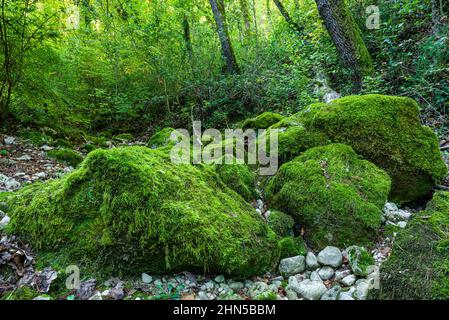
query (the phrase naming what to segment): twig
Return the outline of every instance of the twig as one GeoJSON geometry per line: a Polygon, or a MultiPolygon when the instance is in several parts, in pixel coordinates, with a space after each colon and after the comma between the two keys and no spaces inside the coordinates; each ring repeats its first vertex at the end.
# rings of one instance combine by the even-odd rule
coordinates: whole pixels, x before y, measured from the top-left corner
{"type": "Polygon", "coordinates": [[[449,150],[449,144],[448,146],[440,147],[440,151],[444,151],[449,150]]]}

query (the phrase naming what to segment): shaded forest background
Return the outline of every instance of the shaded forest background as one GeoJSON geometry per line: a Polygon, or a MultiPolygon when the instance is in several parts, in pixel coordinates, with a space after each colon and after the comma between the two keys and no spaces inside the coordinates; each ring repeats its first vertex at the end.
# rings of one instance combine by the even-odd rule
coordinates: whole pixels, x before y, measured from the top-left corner
{"type": "MultiPolygon", "coordinates": [[[[203,121],[204,126],[219,128],[228,127],[245,118],[263,111],[276,111],[288,115],[299,111],[306,106],[321,99],[324,91],[318,89],[325,83],[344,96],[353,93],[351,74],[342,63],[318,12],[316,2],[312,0],[282,0],[285,12],[279,11],[279,1],[265,0],[224,0],[225,20],[238,69],[230,73],[224,61],[210,0],[41,0],[1,0],[0,43],[2,130],[18,130],[27,135],[46,135],[75,143],[95,137],[108,137],[123,133],[142,134],[166,127],[189,127],[192,119],[203,121]],[[290,21],[283,16],[287,11],[290,21]]],[[[432,126],[441,134],[448,133],[449,89],[449,43],[447,21],[449,2],[435,0],[346,0],[347,4],[359,27],[374,64],[374,70],[365,77],[360,93],[378,93],[412,97],[420,103],[424,122],[432,126]],[[380,29],[371,30],[366,27],[366,7],[374,4],[380,7],[380,29]]]]}

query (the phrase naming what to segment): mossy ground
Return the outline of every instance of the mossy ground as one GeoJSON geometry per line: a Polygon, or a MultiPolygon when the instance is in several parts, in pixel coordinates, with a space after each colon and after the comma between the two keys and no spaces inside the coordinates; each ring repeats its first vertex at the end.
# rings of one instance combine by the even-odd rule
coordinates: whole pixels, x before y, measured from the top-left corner
{"type": "Polygon", "coordinates": [[[59,180],[33,184],[12,195],[9,201],[11,222],[8,230],[28,240],[40,252],[56,252],[70,260],[101,272],[106,270],[161,273],[182,269],[231,274],[241,276],[258,274],[269,270],[277,263],[279,251],[276,237],[251,206],[236,193],[225,186],[213,170],[205,166],[173,165],[165,152],[141,147],[130,147],[107,150],[96,150],[90,153],[79,169],[59,180]]]}
{"type": "Polygon", "coordinates": [[[368,245],[377,239],[378,233],[381,223],[382,210],[390,190],[391,181],[387,174],[368,161],[361,160],[351,147],[340,144],[332,144],[322,147],[318,147],[308,150],[302,155],[283,165],[276,176],[269,183],[267,189],[267,195],[271,206],[292,215],[297,222],[304,226],[306,239],[316,250],[329,245],[344,247],[350,245],[368,245]]]}
{"type": "Polygon", "coordinates": [[[380,299],[405,300],[416,299],[420,300],[449,299],[449,243],[448,239],[449,231],[449,192],[440,191],[435,194],[425,210],[414,216],[405,229],[399,232],[393,245],[391,257],[383,263],[380,271],[381,277],[380,290],[375,290],[371,295],[371,299],[380,299]]]}
{"type": "Polygon", "coordinates": [[[295,222],[293,218],[289,215],[277,210],[272,210],[267,220],[267,222],[270,227],[275,233],[281,237],[285,237],[292,236],[293,234],[293,230],[295,222]]]}

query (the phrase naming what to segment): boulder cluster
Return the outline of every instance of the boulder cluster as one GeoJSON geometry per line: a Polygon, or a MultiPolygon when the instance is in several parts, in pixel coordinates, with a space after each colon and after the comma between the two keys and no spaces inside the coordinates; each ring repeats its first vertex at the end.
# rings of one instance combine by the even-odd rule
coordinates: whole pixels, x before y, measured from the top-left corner
{"type": "MultiPolygon", "coordinates": [[[[279,158],[282,164],[276,175],[262,179],[254,174],[254,168],[243,164],[213,165],[173,164],[168,153],[173,145],[169,138],[173,128],[164,129],[149,140],[148,146],[92,150],[76,169],[60,178],[42,183],[34,183],[4,197],[8,207],[6,232],[19,236],[30,243],[48,262],[59,261],[53,268],[65,268],[65,262],[75,261],[93,272],[139,274],[146,272],[153,275],[184,271],[231,276],[237,279],[274,272],[278,278],[270,284],[264,282],[233,284],[235,291],[246,288],[251,299],[271,298],[339,300],[366,299],[375,279],[379,278],[378,261],[373,258],[374,248],[390,228],[398,236],[393,246],[393,254],[381,268],[389,275],[380,289],[381,298],[447,297],[449,290],[447,267],[449,259],[447,247],[448,192],[438,193],[425,211],[417,215],[396,206],[430,197],[433,187],[447,176],[447,168],[442,159],[436,134],[419,122],[419,106],[412,99],[378,95],[342,97],[327,104],[314,104],[289,118],[269,112],[244,122],[242,128],[267,129],[263,134],[268,136],[273,129],[279,129],[279,158]],[[422,293],[415,287],[430,274],[432,281],[422,293]],[[430,249],[433,260],[425,255],[430,249]],[[397,285],[404,289],[399,292],[394,289],[397,285]]],[[[1,185],[11,184],[6,178],[0,177],[1,185]]],[[[201,290],[202,298],[209,297],[206,290],[201,290]]]]}

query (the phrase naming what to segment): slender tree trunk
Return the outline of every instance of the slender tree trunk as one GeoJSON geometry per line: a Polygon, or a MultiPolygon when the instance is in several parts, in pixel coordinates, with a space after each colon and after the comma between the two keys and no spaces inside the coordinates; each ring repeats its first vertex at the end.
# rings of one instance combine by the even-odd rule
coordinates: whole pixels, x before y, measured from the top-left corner
{"type": "Polygon", "coordinates": [[[193,48],[191,40],[190,23],[189,25],[188,17],[186,16],[184,16],[183,21],[183,35],[186,48],[187,55],[189,59],[190,63],[192,63],[193,59],[193,48]]]}
{"type": "Polygon", "coordinates": [[[363,75],[370,74],[373,70],[373,64],[369,53],[364,43],[359,29],[344,0],[315,0],[317,4],[320,15],[344,65],[351,71],[353,83],[353,92],[356,93],[360,92],[362,85],[363,75]]]}
{"type": "Polygon", "coordinates": [[[283,5],[280,1],[281,0],[273,0],[274,4],[275,3],[281,14],[294,31],[300,35],[302,34],[303,28],[302,28],[295,22],[293,20],[283,5]]]}
{"type": "Polygon", "coordinates": [[[210,0],[210,3],[215,21],[217,26],[217,31],[221,44],[222,50],[222,54],[226,64],[226,72],[232,74],[239,73],[239,69],[230,39],[225,18],[225,9],[224,5],[223,0],[210,0]]]}
{"type": "Polygon", "coordinates": [[[255,0],[252,0],[252,9],[254,25],[255,34],[256,42],[256,46],[258,50],[259,48],[259,33],[258,22],[256,9],[255,0]]]}
{"type": "Polygon", "coordinates": [[[439,0],[433,0],[431,1],[432,7],[432,18],[433,28],[433,32],[435,35],[439,35],[441,28],[442,8],[441,4],[439,0]]]}
{"type": "Polygon", "coordinates": [[[251,17],[249,12],[249,8],[247,0],[239,0],[240,6],[242,13],[245,29],[246,36],[249,36],[251,32],[251,17]]]}

